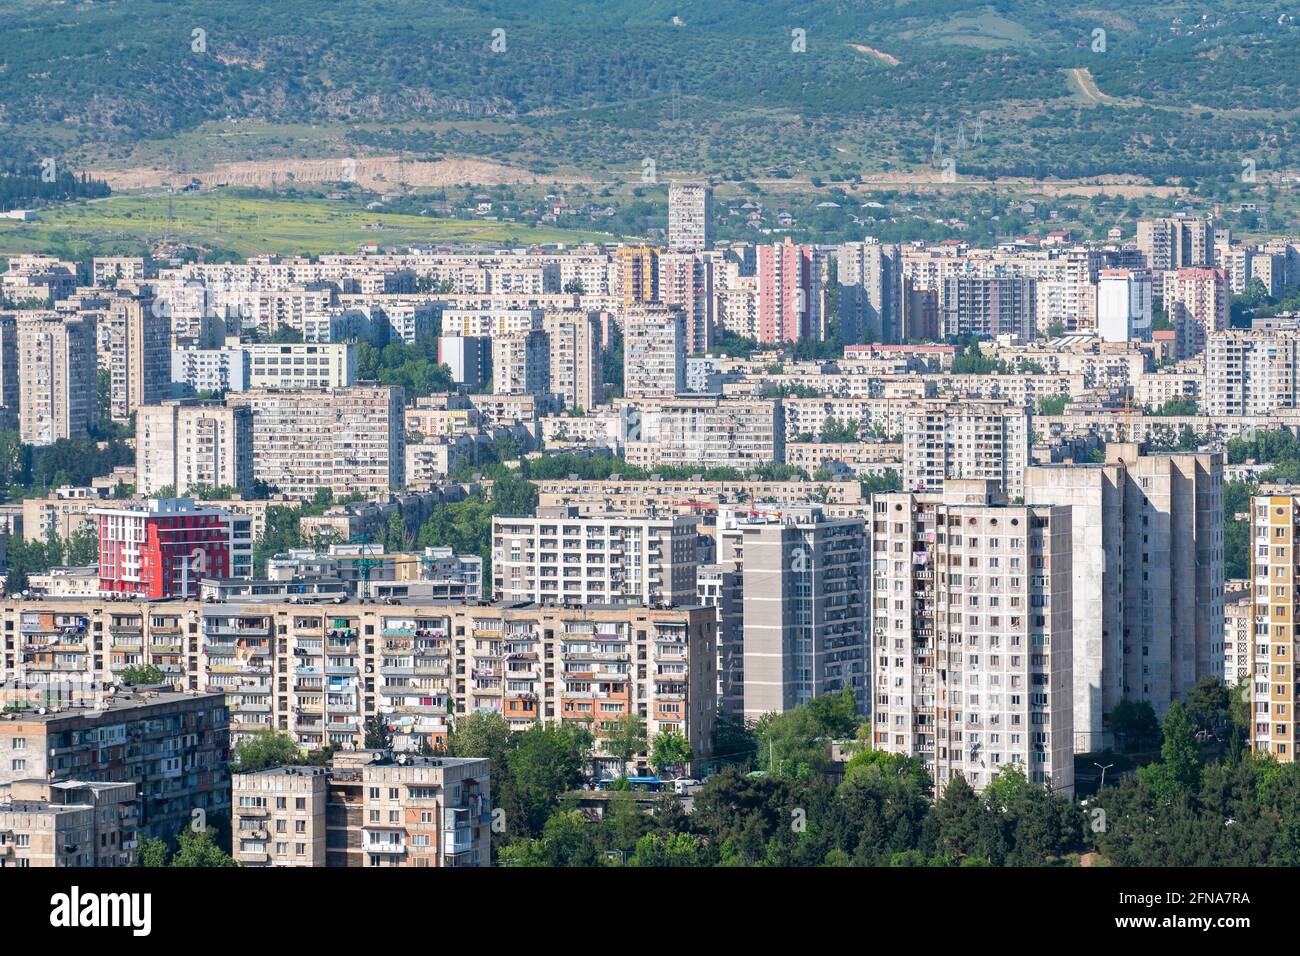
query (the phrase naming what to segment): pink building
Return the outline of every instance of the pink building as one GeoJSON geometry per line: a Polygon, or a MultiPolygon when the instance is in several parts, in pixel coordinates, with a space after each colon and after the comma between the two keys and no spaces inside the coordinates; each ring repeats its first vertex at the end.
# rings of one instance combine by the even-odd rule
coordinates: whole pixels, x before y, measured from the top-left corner
{"type": "Polygon", "coordinates": [[[1197,354],[1204,350],[1208,332],[1226,329],[1229,323],[1229,278],[1226,269],[1208,268],[1187,268],[1167,274],[1164,281],[1164,302],[1167,314],[1177,334],[1179,360],[1197,354]]]}
{"type": "Polygon", "coordinates": [[[787,237],[784,242],[757,247],[758,338],[761,343],[794,342],[804,337],[821,338],[823,333],[820,303],[820,280],[815,252],[812,246],[795,244],[787,237]]]}

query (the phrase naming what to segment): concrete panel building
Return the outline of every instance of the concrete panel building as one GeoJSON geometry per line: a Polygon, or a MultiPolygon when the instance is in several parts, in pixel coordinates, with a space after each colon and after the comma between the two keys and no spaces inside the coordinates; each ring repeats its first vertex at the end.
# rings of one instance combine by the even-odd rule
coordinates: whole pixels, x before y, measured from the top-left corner
{"type": "Polygon", "coordinates": [[[778,512],[734,513],[741,536],[743,585],[743,713],[750,720],[771,712],[783,713],[818,696],[850,688],[856,692],[860,708],[866,713],[869,663],[867,634],[869,586],[867,574],[868,537],[864,521],[859,518],[831,518],[816,506],[787,507],[778,512]]]}
{"type": "Polygon", "coordinates": [[[1072,652],[1072,522],[1068,506],[1010,506],[994,481],[952,481],[940,493],[876,495],[873,504],[872,557],[873,592],[872,631],[873,740],[877,749],[923,758],[940,791],[958,774],[979,791],[1007,764],[1019,766],[1029,780],[1068,796],[1073,793],[1072,652]]]}
{"type": "Polygon", "coordinates": [[[1031,504],[1068,506],[1073,512],[1073,562],[1076,592],[1090,596],[1074,610],[1074,747],[1080,752],[1096,751],[1113,744],[1105,718],[1121,700],[1147,701],[1161,717],[1174,699],[1181,699],[1203,677],[1223,677],[1223,466],[1220,454],[1138,454],[1137,445],[1108,445],[1104,465],[1065,464],[1032,466],[1025,472],[1025,500],[1031,504]]]}

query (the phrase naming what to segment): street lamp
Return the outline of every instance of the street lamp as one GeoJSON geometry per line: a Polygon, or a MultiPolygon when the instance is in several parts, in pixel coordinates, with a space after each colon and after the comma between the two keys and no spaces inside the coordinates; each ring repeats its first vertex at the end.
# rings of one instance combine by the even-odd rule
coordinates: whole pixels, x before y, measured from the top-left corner
{"type": "Polygon", "coordinates": [[[1099,790],[1104,787],[1104,779],[1106,770],[1114,766],[1113,764],[1102,765],[1094,762],[1094,766],[1099,768],[1101,772],[1100,781],[1098,789],[1099,790]]]}

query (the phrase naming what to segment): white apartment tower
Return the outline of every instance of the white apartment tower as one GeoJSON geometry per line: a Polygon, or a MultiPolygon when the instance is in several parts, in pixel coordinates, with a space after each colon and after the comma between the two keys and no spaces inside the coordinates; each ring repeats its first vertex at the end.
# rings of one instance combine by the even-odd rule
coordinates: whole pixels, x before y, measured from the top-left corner
{"type": "Polygon", "coordinates": [[[923,758],[939,791],[958,774],[979,791],[1006,765],[1018,765],[1028,779],[1067,796],[1073,792],[1071,515],[1068,507],[1009,505],[994,482],[954,481],[937,494],[880,494],[873,499],[872,562],[872,668],[874,744],[880,750],[923,758]]]}
{"type": "Polygon", "coordinates": [[[991,479],[1001,483],[1010,498],[1022,495],[1024,469],[1029,462],[1031,416],[1027,409],[1008,402],[953,401],[920,403],[904,414],[904,486],[910,490],[940,491],[946,479],[991,479]]]}
{"type": "Polygon", "coordinates": [[[686,350],[684,316],[679,310],[652,307],[629,310],[624,317],[624,397],[629,398],[672,398],[685,390],[685,368],[686,350]]]}
{"type": "Polygon", "coordinates": [[[712,188],[707,183],[689,182],[671,182],[669,190],[668,243],[670,251],[704,251],[710,249],[712,244],[712,209],[713,203],[712,188]]]}

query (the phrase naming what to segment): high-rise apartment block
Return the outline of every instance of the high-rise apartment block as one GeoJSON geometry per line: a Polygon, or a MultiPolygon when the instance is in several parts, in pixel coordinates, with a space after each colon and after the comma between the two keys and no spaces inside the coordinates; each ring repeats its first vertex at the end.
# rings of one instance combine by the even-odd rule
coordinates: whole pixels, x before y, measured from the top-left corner
{"type": "Polygon", "coordinates": [[[686,349],[684,316],[680,310],[649,306],[624,313],[624,395],[628,398],[672,398],[685,390],[685,369],[686,349]]]}
{"type": "Polygon", "coordinates": [[[138,408],[136,424],[136,483],[139,494],[153,497],[169,487],[175,495],[184,495],[197,487],[249,490],[253,483],[253,417],[250,407],[191,400],[176,400],[138,408]]]}
{"type": "Polygon", "coordinates": [[[822,325],[820,261],[814,246],[794,244],[788,236],[784,242],[759,246],[757,250],[758,340],[762,343],[778,343],[795,342],[802,338],[821,338],[824,331],[822,325]]]}
{"type": "Polygon", "coordinates": [[[839,314],[841,341],[847,344],[866,342],[902,342],[902,274],[899,246],[882,244],[875,240],[868,241],[842,244],[837,251],[837,279],[840,289],[839,314]]]}
{"type": "Polygon", "coordinates": [[[1300,408],[1300,332],[1287,330],[1259,331],[1230,329],[1208,333],[1205,352],[1205,388],[1201,402],[1204,413],[1216,417],[1264,417],[1273,415],[1282,410],[1300,408]]]}
{"type": "Polygon", "coordinates": [[[547,338],[549,351],[549,390],[566,410],[592,410],[603,398],[601,334],[597,315],[584,310],[547,312],[543,319],[543,329],[547,338]]]}
{"type": "Polygon", "coordinates": [[[1297,545],[1300,540],[1300,496],[1289,486],[1264,486],[1251,502],[1251,602],[1253,626],[1249,688],[1252,749],[1258,754],[1268,754],[1281,763],[1295,762],[1299,744],[1296,708],[1300,694],[1297,690],[1295,656],[1300,647],[1297,629],[1297,545]]]}
{"type": "Polygon", "coordinates": [[[1229,323],[1229,296],[1228,279],[1225,270],[1209,268],[1180,269],[1165,276],[1164,293],[1165,308],[1177,334],[1177,354],[1181,359],[1203,352],[1208,335],[1226,329],[1229,323]]]}
{"type": "Polygon", "coordinates": [[[685,349],[688,354],[704,353],[713,342],[714,307],[714,275],[713,260],[709,257],[695,252],[669,252],[659,255],[659,301],[672,308],[681,310],[684,322],[685,349]]]}
{"type": "Polygon", "coordinates": [[[171,384],[170,319],[152,297],[114,298],[107,319],[108,326],[111,417],[116,421],[124,422],[142,405],[157,403],[169,397],[171,384]]]}
{"type": "Polygon", "coordinates": [[[191,499],[149,499],[145,505],[93,508],[90,512],[98,527],[100,591],[107,595],[141,597],[153,600],[175,597],[197,597],[203,577],[223,578],[231,576],[236,563],[249,567],[251,554],[238,563],[233,555],[234,549],[248,545],[234,533],[234,516],[220,509],[199,507],[191,499]]]}
{"type": "Polygon", "coordinates": [[[85,433],[98,414],[96,344],[96,318],[89,314],[63,317],[45,313],[17,320],[20,394],[20,433],[24,442],[35,445],[49,445],[60,439],[77,437],[85,433]]]}
{"type": "Polygon", "coordinates": [[[352,387],[357,381],[357,345],[352,342],[337,343],[254,343],[242,347],[248,352],[248,388],[317,389],[352,387]]]}
{"type": "Polygon", "coordinates": [[[713,202],[712,187],[706,183],[684,182],[671,182],[669,189],[668,212],[668,246],[671,251],[704,251],[711,248],[713,229],[713,202]]]}
{"type": "MultiPolygon", "coordinates": [[[[101,686],[98,696],[83,706],[20,706],[0,723],[0,785],[26,781],[96,783],[129,781],[138,788],[138,829],[143,835],[170,840],[194,822],[197,810],[213,823],[229,811],[230,799],[228,711],[225,698],[218,694],[137,692],[108,695],[101,686]]],[[[57,626],[52,634],[44,615],[22,614],[22,645],[100,642],[106,635],[92,627],[102,620],[57,626]]],[[[37,653],[29,650],[6,650],[6,656],[37,653]]]]}
{"type": "Polygon", "coordinates": [[[772,512],[734,513],[741,536],[743,584],[743,711],[748,720],[770,712],[785,712],[822,694],[853,688],[864,711],[869,708],[866,697],[868,658],[869,581],[867,577],[868,534],[862,518],[832,518],[816,506],[794,506],[772,512]]]}
{"type": "Polygon", "coordinates": [[[905,487],[912,490],[941,490],[945,479],[990,479],[1000,481],[1010,498],[1022,494],[1024,468],[1029,463],[1030,415],[1025,408],[1002,402],[953,401],[919,402],[904,414],[904,457],[903,478],[905,487]]]}
{"type": "Polygon", "coordinates": [[[253,476],[295,498],[312,498],[321,487],[331,490],[337,497],[357,493],[372,497],[386,496],[404,481],[404,393],[401,387],[364,384],[351,387],[321,391],[252,390],[227,397],[228,406],[250,408],[253,418],[253,476]]]}
{"type": "Polygon", "coordinates": [[[1121,700],[1149,702],[1160,717],[1204,677],[1222,677],[1223,606],[1223,460],[1220,454],[1140,454],[1136,444],[1107,445],[1105,464],[1034,465],[1025,470],[1024,498],[1031,504],[1068,506],[1073,512],[1072,562],[1077,599],[1073,610],[1074,747],[1082,753],[1113,745],[1105,718],[1121,700]]]}
{"type": "Polygon", "coordinates": [[[7,794],[0,796],[0,868],[52,867],[122,867],[134,865],[137,846],[138,794],[135,782],[93,782],[70,780],[54,783],[41,779],[25,779],[10,783],[7,794]]]}
{"type": "Polygon", "coordinates": [[[1034,279],[1022,276],[982,277],[978,276],[950,276],[940,285],[939,307],[943,335],[949,337],[971,335],[987,337],[1010,336],[1019,344],[1034,339],[1036,324],[1036,303],[1034,279]]]}
{"type": "Polygon", "coordinates": [[[492,522],[494,595],[497,600],[563,604],[695,604],[696,596],[698,518],[681,515],[659,517],[581,514],[575,506],[538,507],[536,517],[494,517],[492,522]]]}
{"type": "Polygon", "coordinates": [[[1073,791],[1072,680],[1072,521],[1069,507],[1009,505],[995,482],[954,481],[937,494],[880,494],[873,499],[872,560],[872,632],[873,742],[880,750],[923,758],[940,791],[959,773],[976,790],[984,788],[1005,765],[1018,765],[1028,779],[1069,796],[1073,791]]]}
{"type": "Polygon", "coordinates": [[[1150,337],[1152,314],[1151,273],[1144,270],[1104,269],[1099,272],[1096,293],[1097,333],[1104,342],[1126,342],[1135,338],[1146,339],[1150,337]]]}

